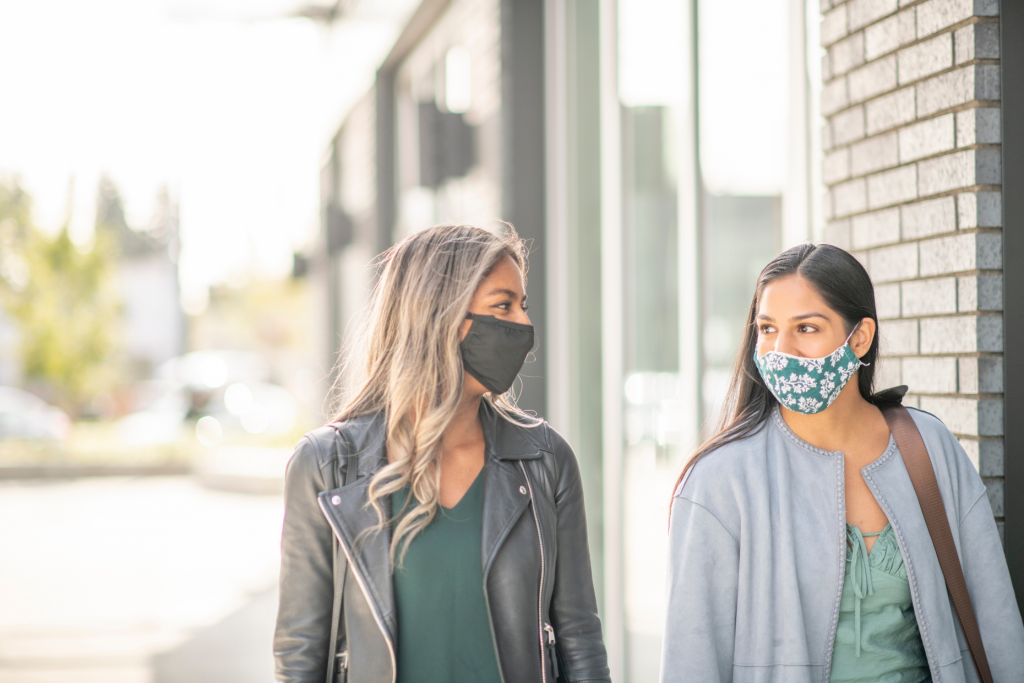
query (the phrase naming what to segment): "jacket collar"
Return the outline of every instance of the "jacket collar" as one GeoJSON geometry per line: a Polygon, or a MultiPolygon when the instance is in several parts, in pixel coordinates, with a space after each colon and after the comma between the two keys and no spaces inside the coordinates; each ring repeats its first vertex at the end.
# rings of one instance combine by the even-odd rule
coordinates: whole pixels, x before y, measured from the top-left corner
{"type": "Polygon", "coordinates": [[[481,401],[480,417],[485,439],[487,453],[496,458],[503,460],[535,459],[541,457],[542,444],[533,429],[518,421],[514,423],[503,417],[487,399],[481,401]]]}
{"type": "MultiPolygon", "coordinates": [[[[487,399],[481,401],[479,414],[484,434],[487,454],[502,460],[535,459],[540,458],[545,446],[536,430],[520,420],[513,422],[503,417],[487,399]]],[[[386,417],[384,412],[353,419],[339,426],[346,434],[359,455],[359,476],[375,472],[386,464],[386,417]]]]}

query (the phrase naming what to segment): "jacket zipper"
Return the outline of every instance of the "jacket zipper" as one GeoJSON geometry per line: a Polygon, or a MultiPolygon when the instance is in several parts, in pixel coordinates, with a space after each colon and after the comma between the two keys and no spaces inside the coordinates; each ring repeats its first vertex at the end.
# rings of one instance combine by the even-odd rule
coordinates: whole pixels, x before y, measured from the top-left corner
{"type": "Polygon", "coordinates": [[[544,623],[544,629],[547,634],[547,638],[548,652],[552,667],[553,675],[553,680],[557,680],[559,673],[558,662],[556,648],[556,641],[554,629],[549,623],[544,623]]]}
{"type": "Polygon", "coordinates": [[[347,672],[348,666],[348,654],[347,650],[336,655],[336,664],[334,677],[334,681],[344,683],[348,680],[347,672]]]}
{"type": "MultiPolygon", "coordinates": [[[[341,547],[346,557],[347,562],[365,598],[376,623],[388,647],[392,671],[391,683],[396,683],[397,677],[397,663],[394,648],[388,636],[382,620],[374,606],[363,578],[360,574],[345,543],[340,535],[336,533],[341,547]]],[[[325,506],[323,499],[319,499],[318,501],[325,516],[330,520],[330,516],[325,506]]],[[[347,669],[347,657],[346,659],[346,671],[347,669]]]]}
{"type": "MultiPolygon", "coordinates": [[[[525,467],[520,459],[519,464],[526,480],[531,502],[531,509],[535,522],[539,542],[541,567],[538,597],[538,618],[539,642],[541,663],[542,683],[547,683],[547,668],[545,658],[546,641],[545,626],[550,629],[551,627],[543,621],[543,599],[545,575],[545,559],[543,539],[535,502],[533,489],[525,467]]],[[[551,644],[554,640],[554,633],[552,628],[549,637],[551,644]]]]}

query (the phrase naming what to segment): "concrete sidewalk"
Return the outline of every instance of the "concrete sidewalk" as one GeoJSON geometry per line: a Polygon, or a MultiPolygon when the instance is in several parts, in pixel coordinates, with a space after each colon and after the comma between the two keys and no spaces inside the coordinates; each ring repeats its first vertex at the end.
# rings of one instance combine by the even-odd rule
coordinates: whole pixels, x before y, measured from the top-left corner
{"type": "Polygon", "coordinates": [[[273,683],[272,634],[277,611],[277,592],[276,587],[256,596],[240,609],[217,624],[204,629],[172,649],[154,656],[151,661],[152,683],[273,683]]]}
{"type": "Polygon", "coordinates": [[[273,680],[270,644],[274,620],[282,508],[280,495],[256,495],[216,491],[200,486],[193,477],[166,477],[81,479],[72,481],[0,482],[0,616],[0,683],[204,683],[269,683],[273,680]]]}

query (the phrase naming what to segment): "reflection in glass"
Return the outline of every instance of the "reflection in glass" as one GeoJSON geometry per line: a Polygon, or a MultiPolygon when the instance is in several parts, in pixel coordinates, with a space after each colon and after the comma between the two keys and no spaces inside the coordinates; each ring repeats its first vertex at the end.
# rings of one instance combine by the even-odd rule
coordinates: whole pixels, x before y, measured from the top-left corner
{"type": "Polygon", "coordinates": [[[621,105],[625,372],[624,393],[625,460],[624,503],[626,634],[626,679],[633,681],[658,680],[666,566],[663,541],[671,493],[680,467],[695,438],[685,424],[687,399],[696,393],[681,361],[689,314],[700,327],[702,418],[712,417],[735,358],[756,276],[781,247],[783,205],[788,181],[789,53],[789,18],[795,4],[789,0],[739,0],[735,2],[636,0],[618,5],[619,95],[621,105]],[[690,97],[685,69],[691,49],[689,12],[697,18],[697,129],[700,175],[691,191],[686,170],[697,165],[687,142],[693,134],[686,107],[690,97]],[[688,274],[679,268],[688,248],[697,249],[700,316],[685,309],[688,274]],[[699,236],[681,229],[697,213],[699,236]],[[695,195],[699,207],[688,206],[695,195]]]}
{"type": "Polygon", "coordinates": [[[699,0],[699,129],[702,196],[702,316],[703,366],[702,389],[704,418],[713,420],[724,395],[757,276],[763,266],[779,252],[781,246],[783,194],[787,187],[788,121],[790,110],[788,35],[790,0],[738,0],[728,3],[699,0]]]}
{"type": "Polygon", "coordinates": [[[778,195],[757,196],[729,195],[709,195],[704,200],[704,263],[703,310],[704,314],[703,341],[705,364],[703,391],[705,414],[713,419],[726,390],[731,369],[737,354],[757,277],[765,264],[779,252],[781,235],[782,197],[778,195]]]}
{"type": "Polygon", "coordinates": [[[672,486],[685,441],[680,370],[679,188],[680,148],[678,138],[685,81],[679,74],[687,51],[686,4],[670,0],[638,0],[619,4],[619,97],[621,105],[623,240],[623,303],[625,359],[624,414],[626,444],[623,489],[626,654],[626,679],[633,681],[657,680],[664,618],[665,555],[664,532],[672,486]]]}

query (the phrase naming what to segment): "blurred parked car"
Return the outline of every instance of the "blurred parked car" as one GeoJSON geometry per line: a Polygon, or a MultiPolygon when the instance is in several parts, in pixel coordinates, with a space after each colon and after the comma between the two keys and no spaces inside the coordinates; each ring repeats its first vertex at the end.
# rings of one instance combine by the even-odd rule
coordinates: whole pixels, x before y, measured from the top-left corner
{"type": "Polygon", "coordinates": [[[0,386],[0,439],[51,440],[62,440],[67,437],[71,425],[70,420],[64,412],[32,394],[13,387],[0,386]]]}
{"type": "Polygon", "coordinates": [[[269,380],[270,374],[269,366],[262,356],[254,353],[228,350],[206,350],[193,352],[168,360],[156,370],[156,379],[175,381],[194,392],[208,392],[236,382],[254,381],[265,382],[269,380]]]}
{"type": "Polygon", "coordinates": [[[288,434],[295,424],[298,416],[298,404],[285,387],[268,382],[270,375],[269,367],[262,355],[244,352],[212,350],[194,352],[169,360],[157,369],[156,379],[138,384],[135,388],[137,410],[118,421],[122,439],[135,443],[169,443],[179,438],[183,424],[195,419],[195,437],[206,446],[218,445],[225,437],[242,437],[246,434],[263,437],[273,437],[288,434]]]}
{"type": "Polygon", "coordinates": [[[135,411],[117,421],[117,428],[121,438],[125,443],[135,445],[170,443],[175,441],[181,436],[183,423],[190,410],[190,400],[184,387],[179,383],[169,380],[151,380],[137,383],[133,388],[135,411]]]}

